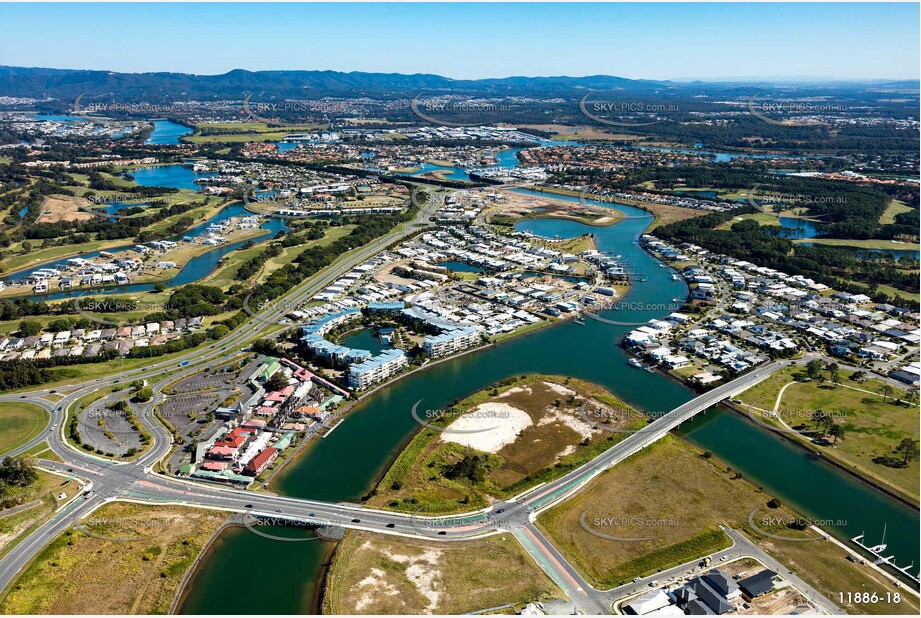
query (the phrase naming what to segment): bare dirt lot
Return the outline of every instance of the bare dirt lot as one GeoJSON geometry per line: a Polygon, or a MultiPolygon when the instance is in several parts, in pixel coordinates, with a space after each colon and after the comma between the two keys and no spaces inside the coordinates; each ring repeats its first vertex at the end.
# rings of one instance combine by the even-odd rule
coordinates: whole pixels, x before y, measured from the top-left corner
{"type": "Polygon", "coordinates": [[[67,197],[58,197],[51,196],[46,197],[41,207],[41,213],[35,223],[53,223],[61,221],[86,221],[94,218],[93,215],[80,209],[79,206],[86,206],[90,204],[88,201],[81,198],[67,197]]]}
{"type": "Polygon", "coordinates": [[[337,549],[324,595],[323,614],[460,614],[511,603],[515,604],[561,597],[560,591],[537,566],[509,533],[477,541],[443,544],[350,531],[337,549]]]}

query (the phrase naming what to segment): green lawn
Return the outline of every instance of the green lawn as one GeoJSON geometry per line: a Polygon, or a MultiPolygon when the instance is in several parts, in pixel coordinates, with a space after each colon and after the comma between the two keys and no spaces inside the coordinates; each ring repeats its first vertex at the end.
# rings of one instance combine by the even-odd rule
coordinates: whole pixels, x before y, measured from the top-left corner
{"type": "Polygon", "coordinates": [[[815,237],[817,238],[801,239],[794,240],[794,243],[809,242],[814,244],[818,244],[832,246],[849,247],[861,249],[880,249],[903,250],[911,250],[916,251],[921,250],[921,246],[917,243],[910,243],[898,242],[890,240],[874,239],[858,240],[860,239],[842,239],[815,237]]]}
{"type": "Polygon", "coordinates": [[[37,405],[26,403],[14,403],[0,402],[0,454],[7,452],[27,442],[41,432],[47,424],[49,417],[48,412],[43,408],[37,405]]]}
{"type": "MultiPolygon", "coordinates": [[[[350,233],[356,226],[351,224],[328,228],[324,237],[298,246],[284,248],[279,256],[273,257],[265,263],[263,271],[259,277],[259,281],[263,281],[273,272],[284,265],[289,263],[306,249],[315,246],[326,246],[350,233]]],[[[262,252],[266,246],[261,244],[256,246],[234,252],[226,258],[224,263],[202,281],[203,284],[216,286],[226,289],[231,285],[241,283],[235,279],[235,275],[241,264],[262,252]]]]}
{"type": "Polygon", "coordinates": [[[893,199],[889,203],[880,218],[880,224],[890,224],[895,222],[896,215],[910,211],[913,209],[902,201],[893,199]]]}
{"type": "MultiPolygon", "coordinates": [[[[793,383],[784,391],[779,410],[787,426],[814,430],[817,426],[810,418],[817,409],[825,412],[845,427],[846,435],[834,445],[819,446],[811,441],[818,433],[792,434],[813,449],[819,449],[824,455],[845,465],[856,473],[888,486],[903,494],[917,499],[921,465],[916,461],[903,468],[886,466],[879,458],[899,457],[893,450],[903,438],[919,439],[919,417],[917,405],[907,406],[895,402],[900,397],[905,397],[906,390],[894,388],[886,395],[884,382],[872,379],[861,382],[850,381],[851,371],[841,371],[841,385],[836,388],[829,382],[821,383],[814,381],[793,383]]],[[[742,409],[747,411],[747,404],[773,411],[778,392],[784,385],[794,381],[795,374],[804,372],[803,368],[787,367],[738,397],[743,402],[742,409]]],[[[754,411],[758,418],[776,425],[774,419],[766,419],[754,411]]]]}

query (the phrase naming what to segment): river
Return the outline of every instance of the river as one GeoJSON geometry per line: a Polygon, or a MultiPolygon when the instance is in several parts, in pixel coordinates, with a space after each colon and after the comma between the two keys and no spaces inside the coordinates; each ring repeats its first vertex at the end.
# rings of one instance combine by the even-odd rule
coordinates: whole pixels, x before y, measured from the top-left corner
{"type": "Polygon", "coordinates": [[[194,129],[185,126],[180,124],[164,120],[153,120],[154,129],[148,138],[145,143],[152,145],[179,145],[181,137],[193,133],[194,129]]]}
{"type": "MultiPolygon", "coordinates": [[[[536,372],[574,376],[600,384],[633,405],[653,414],[668,411],[693,397],[694,393],[669,378],[627,366],[627,356],[617,342],[633,325],[616,326],[588,319],[584,327],[568,321],[420,371],[385,387],[355,407],[332,435],[314,443],[275,480],[272,489],[280,494],[338,502],[359,500],[372,489],[378,478],[418,428],[409,411],[419,399],[426,408],[442,408],[505,377],[536,372]]],[[[887,523],[889,548],[901,564],[917,558],[919,513],[860,482],[807,455],[805,451],[735,414],[712,410],[681,429],[688,438],[742,472],[750,482],[760,485],[812,519],[841,520],[846,524],[829,530],[844,539],[866,531],[868,539],[875,541],[887,523]]],[[[624,309],[605,312],[603,316],[623,322],[641,323],[664,316],[676,309],[673,298],[687,296],[685,283],[672,281],[670,273],[636,243],[651,220],[647,218],[627,218],[610,227],[593,227],[569,220],[533,220],[521,222],[518,228],[549,237],[567,237],[593,232],[599,249],[623,255],[636,272],[644,272],[648,280],[634,283],[624,309]]],[[[279,541],[235,535],[224,541],[220,558],[215,554],[205,558],[181,611],[187,614],[212,602],[211,611],[221,611],[220,599],[226,595],[225,582],[213,575],[230,564],[246,564],[275,555],[279,541]]],[[[296,569],[305,580],[316,580],[322,573],[322,562],[307,552],[295,563],[272,560],[272,569],[296,569]]],[[[291,594],[284,603],[273,597],[271,611],[297,614],[303,601],[291,594]]],[[[613,207],[629,216],[642,216],[645,211],[618,204],[613,207]]],[[[235,590],[235,595],[266,595],[261,591],[235,590]]]]}
{"type": "MultiPolygon", "coordinates": [[[[213,272],[224,257],[251,241],[260,242],[273,238],[280,231],[287,231],[287,220],[273,216],[260,227],[268,233],[259,237],[216,246],[212,249],[189,260],[175,276],[164,283],[170,288],[196,282],[213,272]]],[[[177,164],[171,165],[141,168],[133,173],[138,185],[197,190],[198,186],[193,182],[197,178],[214,174],[197,174],[187,167],[177,164]]],[[[187,237],[202,235],[212,223],[219,223],[233,217],[252,215],[241,202],[230,204],[210,218],[182,233],[171,236],[167,240],[180,241],[187,237]]],[[[22,269],[3,276],[3,282],[19,279],[41,268],[59,268],[67,263],[69,256],[55,261],[22,269]]],[[[92,294],[109,294],[153,291],[155,283],[138,283],[121,286],[106,287],[92,294]]],[[[77,289],[69,291],[38,295],[29,298],[34,301],[48,301],[69,298],[86,294],[86,290],[77,289]]],[[[136,243],[126,241],[126,244],[107,249],[108,253],[117,253],[133,248],[136,243]]],[[[99,256],[100,250],[79,255],[88,260],[99,256]]]]}

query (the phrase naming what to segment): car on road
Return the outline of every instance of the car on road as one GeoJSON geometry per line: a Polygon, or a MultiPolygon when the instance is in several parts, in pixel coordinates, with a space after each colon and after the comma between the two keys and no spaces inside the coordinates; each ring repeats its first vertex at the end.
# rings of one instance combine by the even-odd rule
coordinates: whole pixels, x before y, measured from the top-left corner
{"type": "Polygon", "coordinates": [[[68,467],[67,472],[72,473],[74,472],[74,469],[73,468],[69,468],[68,467]]]}
{"type": "Polygon", "coordinates": [[[350,521],[353,523],[360,523],[361,520],[357,518],[355,518],[350,521]]]}
{"type": "Polygon", "coordinates": [[[249,509],[253,508],[253,505],[251,504],[246,504],[244,508],[248,508],[249,509]]]}
{"type": "Polygon", "coordinates": [[[648,586],[651,587],[656,587],[658,583],[657,580],[653,580],[649,582],[648,586]]]}
{"type": "Polygon", "coordinates": [[[497,510],[496,513],[499,514],[503,513],[506,510],[503,508],[501,508],[497,510]]]}
{"type": "Polygon", "coordinates": [[[276,509],[275,512],[277,513],[281,513],[284,511],[281,509],[276,509]]]}
{"type": "Polygon", "coordinates": [[[395,524],[393,523],[389,523],[385,525],[387,526],[385,527],[390,528],[395,528],[395,524]]]}
{"type": "Polygon", "coordinates": [[[446,531],[442,530],[437,532],[438,535],[446,535],[446,531]]]}

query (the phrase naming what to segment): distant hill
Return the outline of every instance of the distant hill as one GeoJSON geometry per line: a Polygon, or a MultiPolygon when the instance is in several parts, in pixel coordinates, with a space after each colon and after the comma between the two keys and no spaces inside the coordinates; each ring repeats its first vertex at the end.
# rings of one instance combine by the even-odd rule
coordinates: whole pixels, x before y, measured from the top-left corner
{"type": "Polygon", "coordinates": [[[242,97],[242,92],[258,92],[267,96],[292,97],[296,96],[384,94],[404,96],[431,90],[523,95],[576,89],[609,90],[651,90],[667,86],[668,82],[629,79],[604,75],[579,77],[516,77],[476,80],[457,80],[437,75],[324,71],[249,71],[238,69],[219,75],[197,75],[181,73],[121,73],[91,70],[73,70],[0,66],[0,92],[7,96],[24,97],[74,98],[84,93],[93,96],[114,96],[151,100],[184,98],[213,99],[236,99],[242,97]]]}

